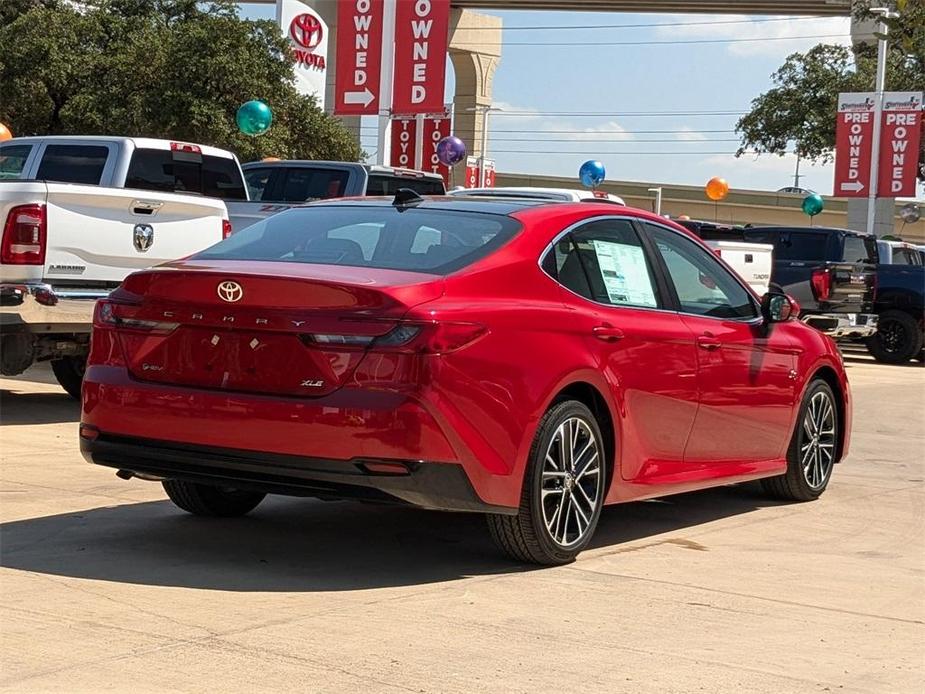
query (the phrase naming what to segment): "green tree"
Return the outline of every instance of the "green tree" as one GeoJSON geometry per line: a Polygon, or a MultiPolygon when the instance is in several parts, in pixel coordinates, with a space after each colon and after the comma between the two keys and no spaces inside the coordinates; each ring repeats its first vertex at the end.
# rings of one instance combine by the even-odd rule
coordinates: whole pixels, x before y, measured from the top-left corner
{"type": "MultiPolygon", "coordinates": [[[[751,110],[738,121],[736,128],[742,139],[738,155],[753,152],[781,155],[793,150],[807,160],[829,162],[834,155],[837,102],[839,92],[870,91],[875,89],[876,45],[861,44],[851,49],[838,45],[819,44],[805,53],[793,53],[772,76],[773,87],[752,101],[751,110]]],[[[890,45],[887,60],[887,89],[891,91],[922,90],[925,86],[925,0],[898,0],[899,19],[888,19],[890,45]]],[[[856,19],[872,19],[870,0],[863,0],[855,7],[856,19]]],[[[925,165],[925,138],[923,138],[919,164],[925,165]]],[[[925,179],[925,171],[920,165],[920,178],[925,179]]]]}
{"type": "Polygon", "coordinates": [[[243,161],[265,157],[357,160],[362,153],[355,139],[336,119],[322,112],[313,98],[298,94],[294,87],[292,54],[274,22],[242,20],[232,0],[214,0],[205,4],[194,0],[85,0],[81,9],[61,0],[4,0],[0,14],[0,122],[6,123],[16,135],[43,134],[103,134],[168,138],[210,144],[235,151],[243,161]],[[234,115],[241,102],[260,98],[272,108],[275,120],[269,133],[248,138],[237,130],[234,115]]]}

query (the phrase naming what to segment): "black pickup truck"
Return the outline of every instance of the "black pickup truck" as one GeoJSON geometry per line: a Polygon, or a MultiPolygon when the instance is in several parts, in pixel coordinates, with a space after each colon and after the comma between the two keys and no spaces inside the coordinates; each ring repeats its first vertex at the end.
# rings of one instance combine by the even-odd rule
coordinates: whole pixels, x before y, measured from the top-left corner
{"type": "Polygon", "coordinates": [[[849,230],[819,227],[749,227],[742,228],[742,240],[773,245],[775,251],[770,287],[779,289],[794,297],[801,306],[800,319],[836,339],[868,338],[877,331],[877,319],[874,310],[877,277],[876,272],[878,257],[876,238],[872,235],[849,230]]]}
{"type": "Polygon", "coordinates": [[[878,333],[866,340],[868,351],[879,361],[887,363],[903,363],[915,358],[922,359],[924,337],[923,326],[925,319],[925,266],[922,255],[916,247],[899,241],[878,240],[879,264],[877,268],[877,279],[878,283],[875,310],[878,315],[878,333]]]}

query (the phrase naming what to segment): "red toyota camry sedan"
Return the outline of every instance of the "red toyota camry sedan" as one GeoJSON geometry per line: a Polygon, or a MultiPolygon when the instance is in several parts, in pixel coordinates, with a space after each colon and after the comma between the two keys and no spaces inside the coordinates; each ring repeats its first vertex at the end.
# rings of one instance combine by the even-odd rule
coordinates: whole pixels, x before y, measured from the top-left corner
{"type": "Polygon", "coordinates": [[[795,319],[796,305],[782,293],[758,298],[722,261],[681,227],[646,212],[600,203],[553,203],[511,199],[423,198],[403,189],[392,199],[345,200],[304,206],[266,219],[192,257],[133,274],[96,309],[91,353],[83,387],[80,445],[87,460],[117,469],[120,476],[160,481],[177,507],[203,516],[234,516],[252,511],[267,493],[402,502],[431,509],[482,512],[499,547],[520,560],[550,565],[570,562],[592,539],[603,505],[758,479],[771,495],[799,502],[818,498],[848,448],[852,410],[845,370],[833,341],[795,319]]]}

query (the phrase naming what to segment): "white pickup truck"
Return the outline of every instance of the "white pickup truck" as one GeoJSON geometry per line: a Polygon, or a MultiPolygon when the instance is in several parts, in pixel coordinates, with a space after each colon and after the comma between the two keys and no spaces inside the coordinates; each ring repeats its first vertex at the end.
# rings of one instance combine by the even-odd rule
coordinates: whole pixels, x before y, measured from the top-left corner
{"type": "Polygon", "coordinates": [[[48,137],[17,137],[0,145],[0,375],[18,375],[35,362],[50,361],[57,379],[69,394],[78,397],[88,347],[95,299],[108,295],[130,272],[191,254],[215,243],[232,232],[223,198],[246,200],[246,190],[238,161],[231,153],[206,146],[155,139],[104,137],[48,137]]]}

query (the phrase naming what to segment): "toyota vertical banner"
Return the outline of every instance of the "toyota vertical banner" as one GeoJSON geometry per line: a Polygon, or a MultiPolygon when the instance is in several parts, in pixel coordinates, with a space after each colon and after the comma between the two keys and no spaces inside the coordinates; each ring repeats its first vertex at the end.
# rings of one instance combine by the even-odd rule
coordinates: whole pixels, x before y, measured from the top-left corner
{"type": "Polygon", "coordinates": [[[397,0],[395,24],[394,86],[392,108],[393,113],[414,114],[441,112],[444,106],[445,79],[448,44],[450,9],[450,0],[397,0]]]}
{"type": "Polygon", "coordinates": [[[307,4],[298,0],[279,0],[277,7],[277,21],[283,33],[289,41],[295,60],[294,72],[296,90],[302,94],[315,96],[319,107],[324,109],[328,43],[328,27],[317,12],[307,4]]]}
{"type": "Polygon", "coordinates": [[[916,193],[917,171],[923,112],[922,113],[923,96],[922,92],[886,92],[883,96],[883,104],[877,197],[914,197],[916,193]]]}
{"type": "Polygon", "coordinates": [[[379,110],[381,79],[383,31],[383,0],[341,0],[337,7],[337,33],[334,113],[340,115],[375,115],[379,110]]]}

